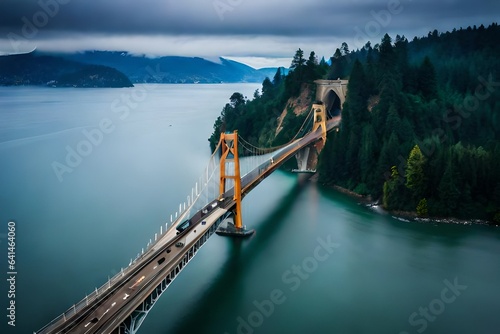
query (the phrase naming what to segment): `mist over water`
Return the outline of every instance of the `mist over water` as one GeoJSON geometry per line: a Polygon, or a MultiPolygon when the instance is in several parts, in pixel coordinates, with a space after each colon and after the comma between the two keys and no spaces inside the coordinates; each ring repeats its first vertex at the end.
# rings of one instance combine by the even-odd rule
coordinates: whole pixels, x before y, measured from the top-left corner
{"type": "MultiPolygon", "coordinates": [[[[243,201],[244,224],[258,231],[250,240],[236,240],[213,236],[160,299],[141,328],[140,333],[423,333],[489,333],[497,331],[498,325],[500,230],[488,227],[402,222],[365,207],[339,193],[312,183],[300,185],[296,176],[278,171],[253,190],[243,201]]],[[[29,87],[0,88],[0,229],[1,268],[6,273],[6,224],[10,219],[16,221],[16,328],[8,326],[5,314],[0,325],[0,333],[31,333],[49,322],[126,266],[170,218],[190,192],[210,157],[208,139],[215,119],[233,92],[237,90],[250,97],[259,84],[224,84],[220,85],[141,85],[128,89],[60,89],[29,87]],[[71,160],[73,168],[67,162],[70,150],[87,154],[71,160]],[[54,161],[72,170],[57,174],[54,169],[54,161]]],[[[0,293],[3,311],[7,306],[7,286],[3,278],[0,293]]]]}

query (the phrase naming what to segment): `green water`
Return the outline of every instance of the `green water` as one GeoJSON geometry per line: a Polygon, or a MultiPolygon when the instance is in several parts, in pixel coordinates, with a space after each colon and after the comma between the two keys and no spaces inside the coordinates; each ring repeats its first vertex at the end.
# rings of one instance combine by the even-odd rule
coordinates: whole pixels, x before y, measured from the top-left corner
{"type": "MultiPolygon", "coordinates": [[[[249,240],[236,240],[213,236],[157,303],[138,332],[147,334],[180,333],[497,333],[500,326],[498,312],[500,305],[500,229],[491,227],[404,222],[359,204],[346,196],[313,183],[299,184],[295,175],[276,171],[245,198],[243,208],[244,223],[258,232],[249,240]]],[[[250,97],[257,85],[162,85],[113,90],[46,89],[42,88],[0,88],[0,223],[1,269],[6,272],[6,225],[9,220],[15,220],[17,242],[16,327],[7,326],[6,311],[0,326],[0,333],[30,333],[37,330],[126,266],[186,199],[210,155],[207,139],[212,130],[212,123],[231,94],[238,89],[250,97]],[[111,120],[114,127],[70,173],[65,173],[61,183],[54,171],[53,161],[64,162],[68,146],[76,149],[84,137],[82,131],[96,129],[104,118],[111,120]],[[138,94],[138,88],[147,92],[125,118],[111,106],[125,94],[138,94]]],[[[0,292],[2,309],[7,310],[7,288],[3,279],[0,292]]]]}
{"type": "Polygon", "coordinates": [[[179,305],[183,311],[168,311],[172,306],[167,299],[170,292],[173,298],[178,298],[175,288],[167,292],[161,303],[153,312],[153,317],[164,315],[163,324],[155,320],[143,327],[146,333],[369,333],[496,333],[499,323],[496,311],[499,305],[499,235],[497,230],[488,227],[423,224],[402,222],[359,205],[343,195],[313,184],[298,187],[293,176],[278,174],[247,198],[252,208],[245,221],[255,221],[256,236],[249,241],[212,240],[196,263],[211,262],[213,257],[222,257],[224,261],[214,273],[210,273],[210,284],[199,278],[205,271],[193,265],[186,274],[192,280],[175,282],[180,290],[193,290],[188,302],[179,305]],[[318,247],[329,241],[333,243],[330,255],[324,247],[316,254],[318,247]],[[253,215],[260,208],[268,214],[253,215]],[[456,290],[449,289],[449,285],[457,285],[456,290]],[[223,243],[226,248],[222,249],[217,244],[223,243]]]}

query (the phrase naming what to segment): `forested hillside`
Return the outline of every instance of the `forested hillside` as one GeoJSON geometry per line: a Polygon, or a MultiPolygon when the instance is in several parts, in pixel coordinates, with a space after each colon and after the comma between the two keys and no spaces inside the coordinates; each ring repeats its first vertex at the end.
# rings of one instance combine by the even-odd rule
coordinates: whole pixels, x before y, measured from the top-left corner
{"type": "Polygon", "coordinates": [[[349,79],[347,99],[343,107],[341,131],[330,133],[318,167],[321,182],[341,186],[381,201],[388,210],[416,211],[421,216],[428,216],[486,219],[500,223],[500,115],[500,45],[500,29],[496,23],[488,27],[471,27],[446,33],[430,32],[427,37],[416,38],[410,42],[403,36],[391,37],[385,34],[380,43],[373,46],[368,42],[362,50],[351,52],[345,43],[334,53],[329,66],[323,60],[318,63],[313,52],[307,61],[300,50],[296,53],[289,75],[282,77],[278,72],[273,81],[264,81],[261,95],[256,93],[252,101],[245,100],[241,94],[235,93],[214,126],[211,142],[215,142],[219,131],[238,129],[243,136],[262,146],[286,142],[302,123],[304,115],[296,117],[290,109],[284,129],[275,138],[277,118],[290,100],[307,87],[314,94],[313,80],[318,78],[349,79]]]}

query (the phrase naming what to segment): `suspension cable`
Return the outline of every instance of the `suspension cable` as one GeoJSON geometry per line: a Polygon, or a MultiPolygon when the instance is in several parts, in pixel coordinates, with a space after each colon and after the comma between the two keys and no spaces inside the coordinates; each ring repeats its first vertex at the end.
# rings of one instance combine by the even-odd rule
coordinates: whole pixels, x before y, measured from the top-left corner
{"type": "Polygon", "coordinates": [[[244,147],[251,152],[245,145],[245,144],[251,147],[260,151],[261,151],[261,155],[273,152],[284,147],[288,145],[295,140],[296,140],[299,135],[304,128],[305,126],[312,118],[309,117],[313,114],[313,110],[312,107],[301,126],[293,138],[288,142],[282,145],[266,148],[258,147],[245,140],[245,139],[240,136],[239,137],[241,143],[242,141],[244,147]]]}

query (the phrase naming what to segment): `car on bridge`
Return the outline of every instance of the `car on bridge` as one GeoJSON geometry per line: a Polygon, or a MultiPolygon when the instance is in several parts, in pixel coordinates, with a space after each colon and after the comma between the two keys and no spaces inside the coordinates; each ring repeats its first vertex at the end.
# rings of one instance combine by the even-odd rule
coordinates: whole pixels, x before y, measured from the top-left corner
{"type": "Polygon", "coordinates": [[[193,224],[189,218],[188,220],[186,220],[177,226],[176,228],[178,232],[177,234],[179,234],[186,230],[187,229],[193,224]]]}
{"type": "Polygon", "coordinates": [[[128,288],[134,290],[145,278],[145,276],[143,276],[138,279],[136,281],[133,285],[128,288]]]}
{"type": "Polygon", "coordinates": [[[211,211],[216,208],[218,204],[216,200],[215,202],[212,203],[203,209],[202,210],[202,214],[207,214],[211,211]]]}

